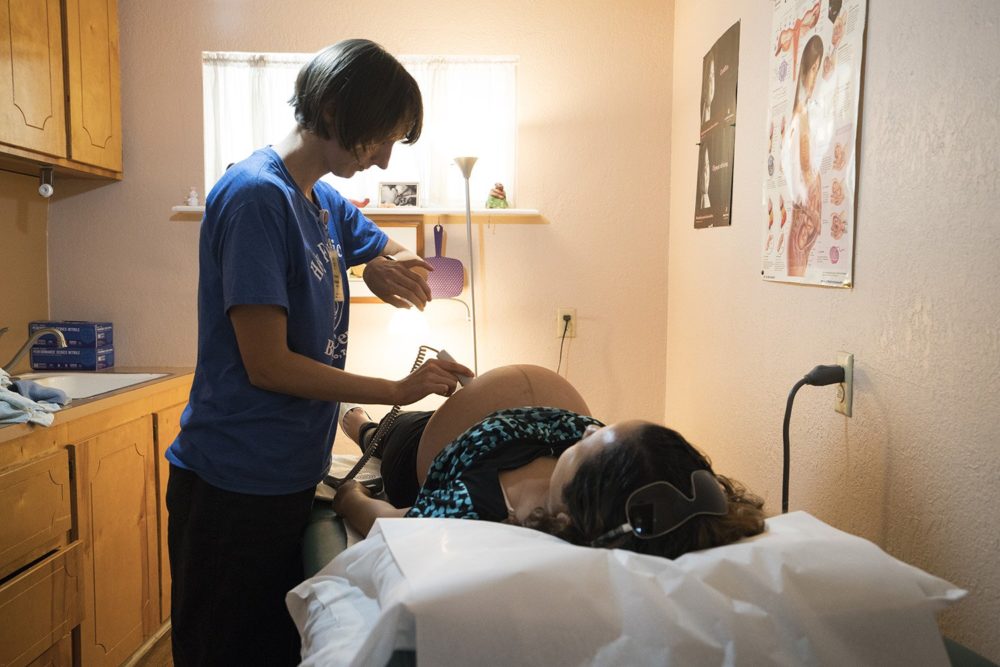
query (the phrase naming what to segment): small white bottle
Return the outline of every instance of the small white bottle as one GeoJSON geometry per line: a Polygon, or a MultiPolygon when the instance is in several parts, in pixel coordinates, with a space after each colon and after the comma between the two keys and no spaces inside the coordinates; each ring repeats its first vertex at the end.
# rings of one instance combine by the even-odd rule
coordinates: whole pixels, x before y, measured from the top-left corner
{"type": "Polygon", "coordinates": [[[199,206],[199,198],[198,193],[195,187],[192,185],[186,199],[186,206],[199,206]]]}

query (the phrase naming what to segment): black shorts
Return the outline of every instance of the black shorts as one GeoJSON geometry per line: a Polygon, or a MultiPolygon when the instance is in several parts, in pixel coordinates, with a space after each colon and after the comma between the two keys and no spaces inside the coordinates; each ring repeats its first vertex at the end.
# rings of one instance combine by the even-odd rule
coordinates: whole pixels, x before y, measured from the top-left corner
{"type": "MultiPolygon", "coordinates": [[[[395,508],[406,508],[412,506],[416,499],[420,489],[416,473],[416,461],[419,443],[425,427],[433,412],[404,411],[400,413],[384,438],[374,456],[381,458],[381,471],[386,497],[395,508]]],[[[363,442],[370,432],[373,436],[376,424],[372,423],[363,427],[360,434],[363,442]]]]}

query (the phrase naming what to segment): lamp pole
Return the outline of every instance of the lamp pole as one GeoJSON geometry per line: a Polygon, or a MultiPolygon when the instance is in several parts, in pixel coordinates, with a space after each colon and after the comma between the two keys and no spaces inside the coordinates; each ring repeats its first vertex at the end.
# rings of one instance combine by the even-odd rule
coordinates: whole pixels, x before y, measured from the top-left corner
{"type": "Polygon", "coordinates": [[[474,371],[478,376],[478,361],[475,300],[475,270],[474,266],[471,221],[470,179],[473,167],[478,158],[469,156],[455,157],[454,161],[461,171],[465,181],[466,226],[469,257],[470,288],[473,336],[474,371]]]}

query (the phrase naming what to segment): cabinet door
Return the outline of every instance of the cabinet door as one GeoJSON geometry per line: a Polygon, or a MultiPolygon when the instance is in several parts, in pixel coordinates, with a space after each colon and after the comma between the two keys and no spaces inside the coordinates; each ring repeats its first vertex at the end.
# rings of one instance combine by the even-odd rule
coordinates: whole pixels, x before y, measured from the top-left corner
{"type": "Polygon", "coordinates": [[[158,411],[155,415],[157,478],[159,552],[160,575],[160,620],[165,623],[170,616],[171,600],[171,583],[167,537],[167,526],[166,489],[169,476],[169,463],[165,457],[165,452],[180,432],[180,419],[185,403],[164,410],[158,411]]]}
{"type": "Polygon", "coordinates": [[[122,148],[120,106],[120,76],[117,9],[116,0],[65,0],[67,49],[70,143],[70,158],[76,161],[122,172],[122,148]]]}
{"type": "Polygon", "coordinates": [[[63,83],[63,60],[60,0],[8,0],[0,4],[0,142],[60,157],[66,157],[66,128],[63,83]]]}
{"type": "Polygon", "coordinates": [[[159,625],[159,611],[155,601],[158,589],[157,574],[155,474],[153,447],[152,415],[148,415],[100,434],[76,446],[80,533],[84,544],[84,570],[87,582],[84,592],[85,617],[81,625],[82,664],[92,667],[119,665],[132,655],[159,625]]]}

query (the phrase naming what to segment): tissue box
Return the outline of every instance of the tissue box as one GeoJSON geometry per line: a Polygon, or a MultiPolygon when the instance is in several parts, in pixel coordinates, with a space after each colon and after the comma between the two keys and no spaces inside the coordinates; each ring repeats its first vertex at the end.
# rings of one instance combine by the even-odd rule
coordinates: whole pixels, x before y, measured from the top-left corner
{"type": "MultiPolygon", "coordinates": [[[[42,328],[56,328],[64,334],[68,347],[75,347],[98,348],[113,345],[113,325],[109,322],[65,321],[34,321],[29,323],[29,335],[42,328]]],[[[34,347],[51,348],[56,348],[56,339],[54,335],[45,335],[35,342],[34,347]]]]}
{"type": "Polygon", "coordinates": [[[56,348],[32,347],[30,351],[30,359],[31,367],[35,370],[100,370],[114,367],[114,346],[96,347],[78,347],[56,348]]]}

